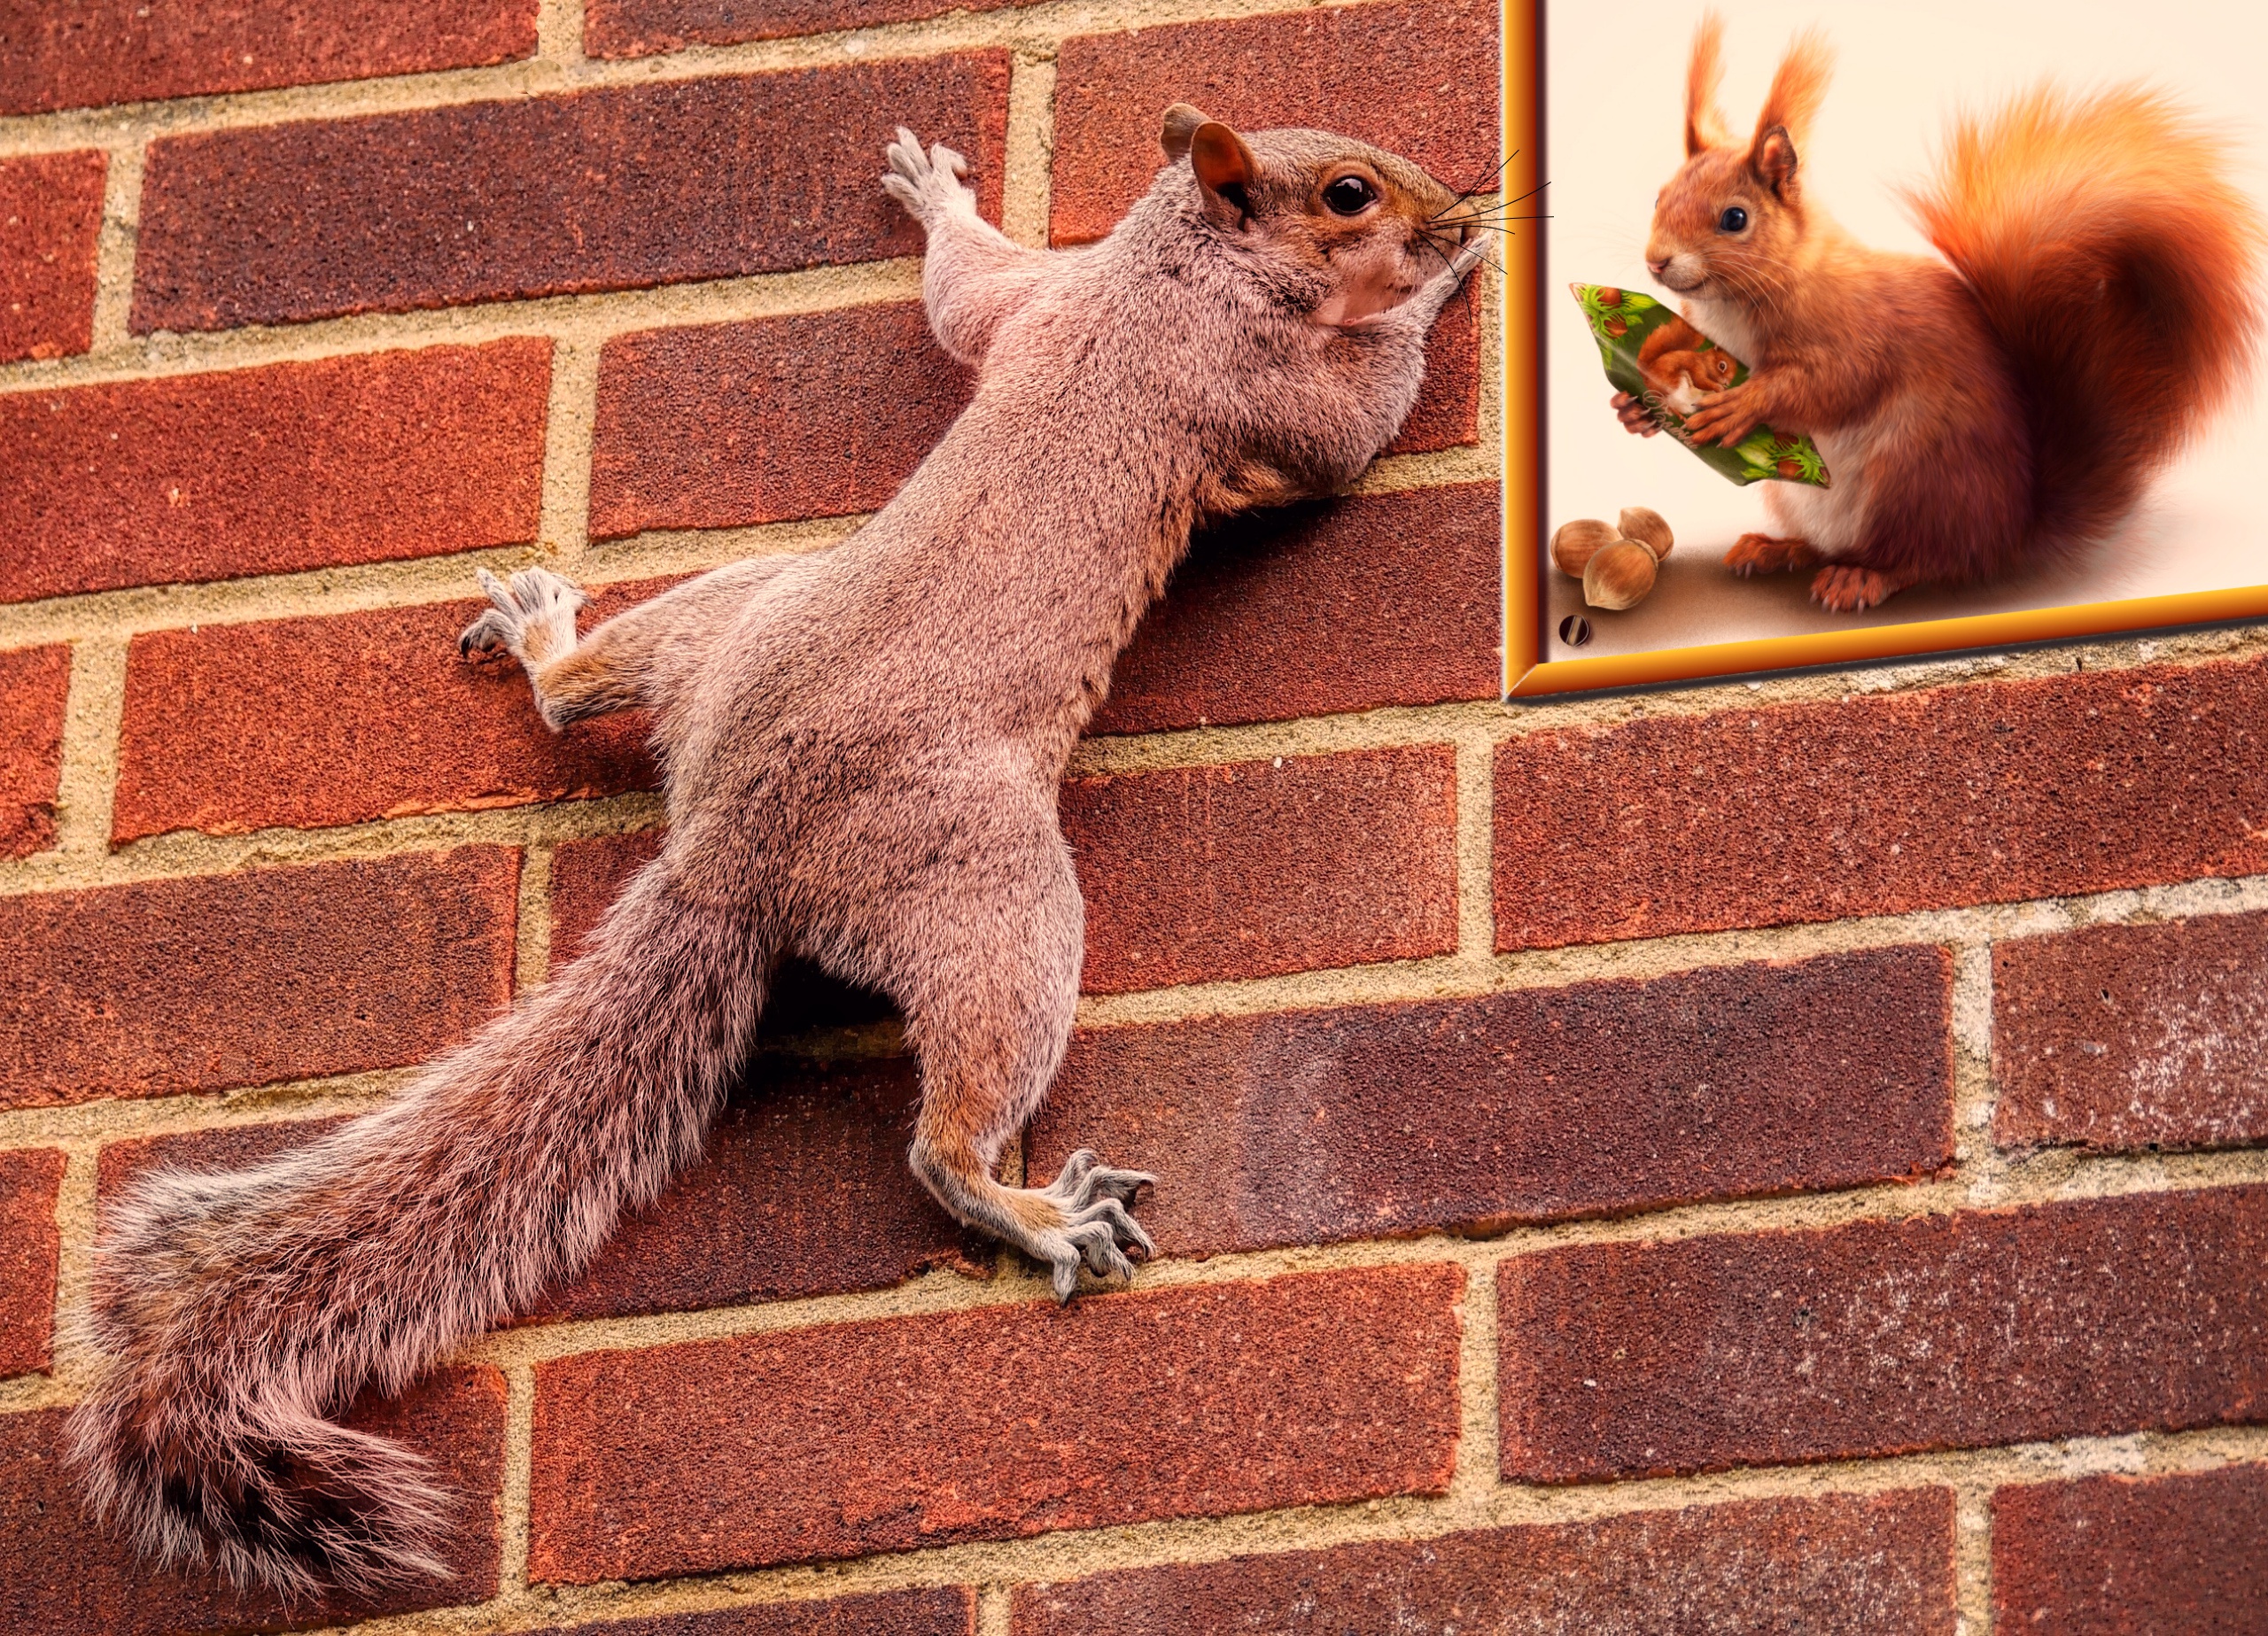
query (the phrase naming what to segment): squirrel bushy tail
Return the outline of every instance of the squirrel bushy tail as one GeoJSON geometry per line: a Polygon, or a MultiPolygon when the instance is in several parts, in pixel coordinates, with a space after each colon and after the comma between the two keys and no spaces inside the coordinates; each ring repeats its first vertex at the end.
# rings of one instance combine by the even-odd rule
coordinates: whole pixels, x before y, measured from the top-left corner
{"type": "Polygon", "coordinates": [[[694,1157],[752,1040],[768,959],[762,932],[745,917],[688,902],[650,865],[606,918],[588,954],[461,1049],[432,1064],[406,1094],[295,1153],[234,1175],[159,1175],[128,1202],[97,1264],[91,1327],[111,1368],[73,1416],[73,1452],[99,1509],[156,1556],[211,1562],[237,1581],[304,1593],[331,1584],[354,1589],[444,1570],[433,1555],[449,1503],[410,1450],[333,1423],[364,1384],[396,1393],[439,1355],[530,1302],[541,1287],[587,1262],[624,1210],[647,1202],[694,1157]]]}
{"type": "Polygon", "coordinates": [[[2246,380],[2260,326],[2252,289],[2264,237],[2256,205],[2228,180],[2224,145],[2160,95],[2133,87],[2079,99],[2044,87],[1984,120],[1956,124],[1934,185],[1907,196],[1925,233],[1970,284],[2008,357],[2032,433],[2033,537],[2043,542],[2081,542],[2107,530],[2135,503],[2145,483],[2246,380]]]}

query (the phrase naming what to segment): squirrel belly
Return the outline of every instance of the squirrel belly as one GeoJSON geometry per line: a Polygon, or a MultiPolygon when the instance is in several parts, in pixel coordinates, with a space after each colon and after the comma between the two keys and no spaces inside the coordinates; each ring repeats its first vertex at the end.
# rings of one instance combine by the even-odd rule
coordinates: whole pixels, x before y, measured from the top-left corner
{"type": "Polygon", "coordinates": [[[1239,133],[1178,105],[1164,120],[1165,168],[1109,238],[1073,252],[1019,246],[979,218],[959,156],[899,132],[882,184],[925,228],[924,302],[940,345],[978,370],[974,399],[896,497],[857,532],[827,550],[720,568],[579,633],[580,590],[540,568],[482,582],[493,605],[460,638],[460,651],[517,659],[552,728],[618,708],[649,708],[671,821],[660,852],[605,914],[586,952],[392,1099],[298,1151],[234,1175],[158,1174],[121,1202],[97,1255],[89,1327],[102,1371],[72,1416],[73,1460],[100,1515],[148,1553],[295,1594],[438,1574],[448,1501],[411,1451],[337,1423],[364,1387],[388,1393],[588,1263],[618,1221],[689,1165],[750,1050],[776,964],[797,955],[897,1003],[921,1074],[911,1167],[950,1213],[1031,1257],[1068,1299],[1083,1275],[1126,1279],[1151,1241],[1130,1210],[1150,1178],[1076,1151],[1045,1186],[1007,1186],[994,1171],[1061,1063],[1076,1006],[1084,911],[1057,815],[1059,778],[1125,643],[1203,517],[1340,489],[1394,438],[1418,391],[1431,325],[1480,257],[1456,194],[1395,155],[1315,130],[1239,133]]]}
{"type": "Polygon", "coordinates": [[[1721,26],[1712,17],[1697,31],[1688,74],[1685,163],[1662,190],[1646,250],[1650,268],[1701,329],[1750,365],[1747,381],[1700,404],[1689,430],[1731,444],[1759,423],[1814,438],[1833,479],[1829,489],[1766,488],[1775,527],[1828,561],[1813,590],[1829,607],[1855,610],[1917,583],[1977,584],[2002,579],[2105,536],[2129,513],[2148,482],[2246,383],[2253,365],[2261,319],[2247,300],[2264,243],[2258,210],[2232,182],[2222,143],[2162,96],[2131,88],[2080,98],[2046,88],[1953,128],[1938,177],[1907,200],[1945,260],[1876,252],[1851,239],[1810,194],[1800,158],[1829,77],[1829,54],[1815,35],[1801,37],[1779,66],[1751,137],[1735,138],[1714,105],[1721,26]]]}

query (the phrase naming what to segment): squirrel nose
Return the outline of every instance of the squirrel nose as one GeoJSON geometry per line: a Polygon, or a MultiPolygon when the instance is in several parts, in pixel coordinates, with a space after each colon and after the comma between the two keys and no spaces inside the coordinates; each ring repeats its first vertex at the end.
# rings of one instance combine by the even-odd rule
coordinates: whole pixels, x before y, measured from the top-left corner
{"type": "Polygon", "coordinates": [[[1658,279],[1661,277],[1667,267],[1669,259],[1647,257],[1646,264],[1651,275],[1658,279]]]}

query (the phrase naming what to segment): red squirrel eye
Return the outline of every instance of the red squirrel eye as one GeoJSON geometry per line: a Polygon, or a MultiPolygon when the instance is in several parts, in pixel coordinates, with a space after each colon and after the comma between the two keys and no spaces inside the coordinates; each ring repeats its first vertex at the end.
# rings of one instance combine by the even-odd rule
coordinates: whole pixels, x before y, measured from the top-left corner
{"type": "Polygon", "coordinates": [[[1324,189],[1323,198],[1326,206],[1335,213],[1350,216],[1359,213],[1375,200],[1376,194],[1370,183],[1360,176],[1348,175],[1336,179],[1324,189]]]}
{"type": "Polygon", "coordinates": [[[1748,224],[1748,214],[1744,208],[1737,206],[1729,206],[1721,213],[1717,224],[1720,230],[1728,233],[1736,233],[1744,230],[1748,224]]]}

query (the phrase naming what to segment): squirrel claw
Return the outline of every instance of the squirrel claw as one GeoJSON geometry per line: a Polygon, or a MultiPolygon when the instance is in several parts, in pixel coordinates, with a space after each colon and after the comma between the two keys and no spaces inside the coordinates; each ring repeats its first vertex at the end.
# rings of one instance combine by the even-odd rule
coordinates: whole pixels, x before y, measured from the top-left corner
{"type": "Polygon", "coordinates": [[[1052,1268],[1052,1288],[1059,1302],[1068,1302],[1075,1292],[1081,1267],[1100,1278],[1130,1281],[1135,1268],[1126,1252],[1131,1251],[1145,1260],[1155,1253],[1154,1242],[1127,1209],[1141,1187],[1155,1182],[1149,1174],[1107,1167],[1091,1150],[1080,1150],[1068,1157],[1053,1182],[1037,1193],[1064,1213],[1060,1227],[1037,1232],[1027,1251],[1052,1268]]]}

